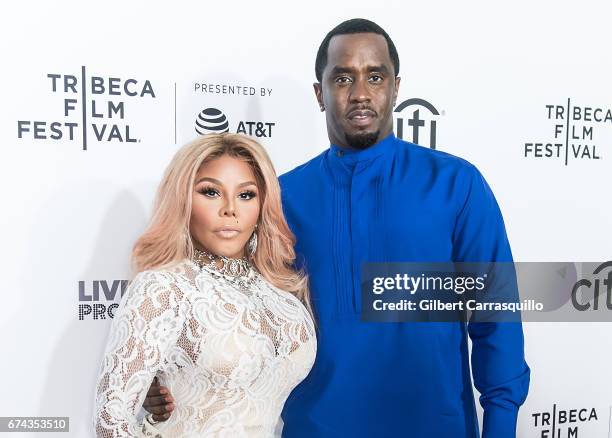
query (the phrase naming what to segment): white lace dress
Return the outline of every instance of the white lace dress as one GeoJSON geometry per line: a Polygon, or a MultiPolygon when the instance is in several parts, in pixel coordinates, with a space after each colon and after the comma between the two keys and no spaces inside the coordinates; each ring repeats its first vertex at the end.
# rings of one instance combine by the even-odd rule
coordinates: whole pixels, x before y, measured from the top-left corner
{"type": "Polygon", "coordinates": [[[94,417],[95,433],[100,437],[133,437],[148,436],[137,417],[154,376],[158,376],[161,384],[168,387],[175,400],[175,408],[170,420],[154,425],[162,437],[272,437],[285,401],[292,390],[310,372],[316,353],[316,339],[313,321],[302,303],[293,295],[274,287],[256,273],[254,282],[245,289],[188,260],[171,269],[139,273],[128,288],[113,321],[97,387],[94,417]]]}

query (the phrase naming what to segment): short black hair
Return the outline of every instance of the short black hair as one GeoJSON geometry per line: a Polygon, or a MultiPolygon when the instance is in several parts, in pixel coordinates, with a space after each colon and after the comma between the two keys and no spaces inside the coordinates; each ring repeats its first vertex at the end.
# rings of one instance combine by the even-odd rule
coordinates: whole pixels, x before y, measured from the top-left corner
{"type": "Polygon", "coordinates": [[[384,37],[387,43],[390,57],[394,67],[396,77],[399,73],[400,63],[397,50],[388,33],[377,24],[369,20],[365,19],[356,18],[342,22],[334,28],[327,34],[319,47],[316,58],[315,67],[315,73],[317,81],[321,82],[323,71],[327,65],[328,51],[329,43],[333,36],[340,35],[362,33],[372,33],[380,35],[384,37]]]}

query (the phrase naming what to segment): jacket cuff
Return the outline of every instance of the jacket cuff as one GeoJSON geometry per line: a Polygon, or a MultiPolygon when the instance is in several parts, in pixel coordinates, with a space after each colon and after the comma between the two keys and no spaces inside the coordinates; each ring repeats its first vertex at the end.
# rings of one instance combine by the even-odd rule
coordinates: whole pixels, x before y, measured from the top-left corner
{"type": "Polygon", "coordinates": [[[483,431],[482,438],[516,438],[516,429],[518,414],[518,409],[509,409],[495,405],[490,405],[484,410],[483,419],[483,431]]]}

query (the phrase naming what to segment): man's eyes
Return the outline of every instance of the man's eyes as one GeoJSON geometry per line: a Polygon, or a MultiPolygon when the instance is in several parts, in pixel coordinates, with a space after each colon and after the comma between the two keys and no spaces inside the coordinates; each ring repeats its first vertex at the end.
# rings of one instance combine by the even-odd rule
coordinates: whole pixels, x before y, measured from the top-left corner
{"type": "MultiPolygon", "coordinates": [[[[340,76],[335,78],[335,82],[340,84],[344,84],[352,82],[353,80],[351,77],[347,76],[340,76]]],[[[385,78],[383,76],[376,74],[372,74],[368,79],[369,82],[376,83],[382,82],[385,78]]]]}

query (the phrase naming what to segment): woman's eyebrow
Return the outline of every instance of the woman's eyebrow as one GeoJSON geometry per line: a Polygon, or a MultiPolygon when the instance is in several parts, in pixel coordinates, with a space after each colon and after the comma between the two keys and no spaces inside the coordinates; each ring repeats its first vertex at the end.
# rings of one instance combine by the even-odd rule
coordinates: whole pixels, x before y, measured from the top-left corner
{"type": "Polygon", "coordinates": [[[222,184],[219,180],[209,177],[203,177],[196,181],[196,184],[198,184],[203,181],[208,181],[214,183],[218,185],[222,185],[222,184]]]}
{"type": "MultiPolygon", "coordinates": [[[[208,177],[203,177],[198,180],[197,180],[195,184],[199,184],[201,182],[206,181],[211,182],[220,186],[224,185],[218,180],[214,178],[208,177]]],[[[237,187],[239,188],[251,185],[255,185],[256,187],[256,183],[253,181],[245,181],[247,182],[240,183],[237,187]]]]}

